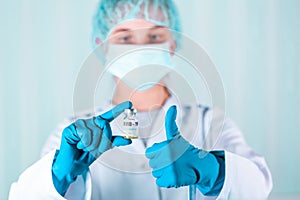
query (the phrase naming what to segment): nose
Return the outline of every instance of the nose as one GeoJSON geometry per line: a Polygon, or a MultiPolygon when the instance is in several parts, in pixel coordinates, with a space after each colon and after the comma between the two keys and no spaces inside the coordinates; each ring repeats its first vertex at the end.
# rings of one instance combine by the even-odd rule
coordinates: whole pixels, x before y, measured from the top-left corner
{"type": "Polygon", "coordinates": [[[135,40],[134,43],[137,44],[148,44],[149,42],[148,34],[148,30],[146,29],[138,29],[133,31],[135,40]]]}

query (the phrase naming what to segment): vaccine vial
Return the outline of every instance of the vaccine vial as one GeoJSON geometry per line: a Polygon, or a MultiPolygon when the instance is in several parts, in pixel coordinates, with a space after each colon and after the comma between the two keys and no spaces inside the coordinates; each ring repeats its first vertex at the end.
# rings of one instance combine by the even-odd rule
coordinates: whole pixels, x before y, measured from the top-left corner
{"type": "Polygon", "coordinates": [[[138,137],[138,121],[136,116],[137,112],[137,109],[133,108],[131,109],[125,109],[123,115],[124,113],[123,122],[123,128],[124,134],[125,132],[124,138],[131,139],[137,139],[138,137]]]}

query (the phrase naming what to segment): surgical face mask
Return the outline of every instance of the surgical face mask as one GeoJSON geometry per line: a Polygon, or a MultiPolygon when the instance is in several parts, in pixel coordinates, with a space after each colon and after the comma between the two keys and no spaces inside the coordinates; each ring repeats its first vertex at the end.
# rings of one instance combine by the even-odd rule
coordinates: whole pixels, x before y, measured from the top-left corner
{"type": "Polygon", "coordinates": [[[117,77],[123,81],[127,85],[131,88],[136,90],[143,91],[151,88],[159,83],[173,68],[172,59],[169,51],[170,47],[170,42],[164,42],[166,43],[154,44],[141,45],[123,44],[109,44],[108,49],[106,56],[106,66],[108,71],[113,75],[117,77]]]}

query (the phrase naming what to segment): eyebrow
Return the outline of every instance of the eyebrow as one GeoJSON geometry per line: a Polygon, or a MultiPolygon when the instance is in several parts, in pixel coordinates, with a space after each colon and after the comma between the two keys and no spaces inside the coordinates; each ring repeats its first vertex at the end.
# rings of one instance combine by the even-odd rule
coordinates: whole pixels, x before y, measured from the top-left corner
{"type": "MultiPolygon", "coordinates": [[[[118,29],[112,32],[115,34],[120,32],[124,32],[132,30],[133,29],[124,28],[120,28],[122,29],[118,29]]],[[[150,28],[151,30],[165,27],[163,26],[156,25],[156,26],[150,28]]]]}

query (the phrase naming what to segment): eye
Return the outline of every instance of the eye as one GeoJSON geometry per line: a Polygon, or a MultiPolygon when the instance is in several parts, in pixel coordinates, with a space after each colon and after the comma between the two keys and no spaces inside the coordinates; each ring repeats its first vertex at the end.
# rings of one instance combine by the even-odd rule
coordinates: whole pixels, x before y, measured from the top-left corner
{"type": "Polygon", "coordinates": [[[118,40],[122,43],[126,43],[130,42],[132,37],[130,36],[122,36],[124,37],[119,37],[119,39],[118,40]]]}
{"type": "Polygon", "coordinates": [[[150,41],[155,42],[159,42],[161,40],[161,36],[158,34],[152,34],[148,37],[150,37],[150,41]]]}
{"type": "Polygon", "coordinates": [[[148,35],[148,40],[149,38],[150,43],[162,43],[166,41],[169,37],[169,33],[167,29],[165,28],[157,27],[159,28],[156,28],[150,31],[148,35]]]}

